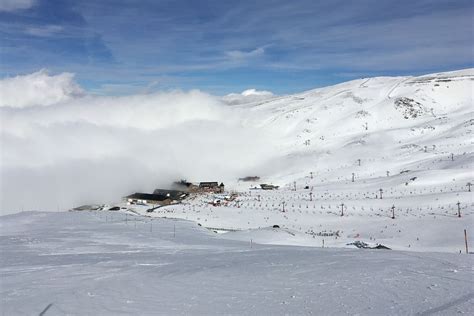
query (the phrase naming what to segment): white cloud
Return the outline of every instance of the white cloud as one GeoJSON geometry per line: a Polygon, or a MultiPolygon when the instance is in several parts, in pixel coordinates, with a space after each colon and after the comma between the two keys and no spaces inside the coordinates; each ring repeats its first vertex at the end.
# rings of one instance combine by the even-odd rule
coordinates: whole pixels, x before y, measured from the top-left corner
{"type": "Polygon", "coordinates": [[[248,51],[234,50],[226,52],[226,55],[230,58],[234,60],[241,60],[263,56],[265,52],[265,50],[262,46],[251,51],[248,51]]]}
{"type": "Polygon", "coordinates": [[[27,9],[31,8],[32,7],[36,4],[36,0],[0,0],[0,12],[3,11],[10,12],[18,10],[27,9]]]}
{"type": "MultiPolygon", "coordinates": [[[[9,98],[16,100],[16,106],[0,106],[0,142],[3,148],[0,163],[0,211],[4,213],[26,209],[56,210],[57,205],[66,208],[83,203],[116,201],[126,194],[136,191],[149,191],[181,178],[197,181],[232,181],[240,177],[252,174],[257,166],[265,164],[265,160],[273,149],[272,141],[261,132],[241,126],[242,113],[240,109],[227,106],[217,97],[195,90],[187,92],[174,91],[114,97],[85,95],[80,97],[69,93],[62,93],[50,95],[50,90],[72,86],[78,88],[70,73],[47,77],[63,78],[63,80],[40,80],[43,89],[33,89],[37,106],[25,106],[33,104],[31,95],[25,100],[22,91],[35,80],[8,80],[9,98]]],[[[22,77],[24,78],[36,77],[38,73],[22,77]]],[[[256,91],[245,94],[260,93],[256,91]]]]}
{"type": "Polygon", "coordinates": [[[272,92],[263,90],[260,91],[255,89],[248,89],[240,93],[232,93],[225,96],[221,99],[226,103],[232,105],[242,104],[254,102],[262,101],[276,97],[272,92]]]}
{"type": "Polygon", "coordinates": [[[62,26],[58,25],[45,25],[47,26],[37,27],[29,27],[25,29],[25,33],[29,34],[30,35],[41,37],[48,37],[56,34],[60,32],[64,29],[62,26]]]}
{"type": "Polygon", "coordinates": [[[241,93],[241,95],[246,96],[262,96],[269,97],[273,96],[273,94],[272,92],[263,90],[259,91],[255,89],[247,89],[241,93]]]}
{"type": "Polygon", "coordinates": [[[65,101],[79,95],[83,94],[83,90],[74,82],[74,75],[70,73],[64,73],[57,75],[50,76],[44,69],[34,73],[26,75],[7,78],[0,80],[0,107],[10,107],[21,108],[39,105],[46,106],[65,101]]]}

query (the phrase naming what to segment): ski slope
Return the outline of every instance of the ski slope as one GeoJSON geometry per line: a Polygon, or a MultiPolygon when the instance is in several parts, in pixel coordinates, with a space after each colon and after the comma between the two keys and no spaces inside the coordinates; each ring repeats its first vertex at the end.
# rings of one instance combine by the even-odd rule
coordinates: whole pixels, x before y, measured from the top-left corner
{"type": "Polygon", "coordinates": [[[128,314],[151,315],[294,315],[299,314],[334,315],[350,314],[357,315],[431,315],[473,314],[473,285],[472,256],[435,253],[418,253],[381,250],[339,249],[262,245],[225,239],[189,221],[155,219],[114,212],[24,212],[0,217],[0,277],[0,309],[3,315],[108,315],[128,314]]]}
{"type": "Polygon", "coordinates": [[[216,207],[208,204],[216,198],[212,195],[191,198],[180,205],[161,208],[152,213],[146,213],[147,208],[119,204],[143,215],[179,218],[197,222],[206,227],[236,230],[241,232],[227,234],[228,238],[251,239],[261,243],[293,244],[316,246],[343,247],[356,240],[372,243],[381,243],[393,249],[419,251],[464,252],[464,228],[472,237],[474,204],[472,195],[467,184],[474,183],[473,162],[473,95],[474,69],[413,77],[382,77],[357,80],[298,94],[232,105],[239,114],[246,117],[241,125],[259,129],[279,143],[279,153],[241,176],[256,175],[262,177],[258,183],[231,181],[226,183],[226,189],[239,195],[235,201],[216,207]],[[300,237],[276,239],[256,230],[275,225],[295,232],[300,237]],[[272,183],[282,187],[276,191],[252,190],[260,183],[272,183]]]}

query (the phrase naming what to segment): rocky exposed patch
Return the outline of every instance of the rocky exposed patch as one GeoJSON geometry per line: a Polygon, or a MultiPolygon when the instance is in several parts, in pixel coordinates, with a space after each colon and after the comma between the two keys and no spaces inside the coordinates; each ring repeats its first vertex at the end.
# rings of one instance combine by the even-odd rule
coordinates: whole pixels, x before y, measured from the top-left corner
{"type": "Polygon", "coordinates": [[[416,118],[426,113],[426,111],[422,104],[418,102],[413,99],[405,97],[403,97],[395,99],[394,103],[397,110],[401,111],[403,116],[405,119],[416,118]]]}
{"type": "Polygon", "coordinates": [[[355,117],[358,118],[366,117],[371,115],[370,113],[364,110],[359,110],[361,111],[356,112],[355,117]]]}

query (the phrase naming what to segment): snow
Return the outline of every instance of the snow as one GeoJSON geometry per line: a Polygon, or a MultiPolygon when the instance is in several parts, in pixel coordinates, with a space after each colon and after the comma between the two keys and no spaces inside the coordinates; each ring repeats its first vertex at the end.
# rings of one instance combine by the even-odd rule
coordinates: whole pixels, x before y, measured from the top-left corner
{"type": "Polygon", "coordinates": [[[467,183],[474,183],[472,130],[473,122],[473,96],[474,68],[459,71],[415,77],[382,77],[357,80],[288,96],[276,97],[269,100],[234,106],[236,110],[247,113],[243,126],[257,127],[279,140],[280,156],[269,157],[268,161],[242,176],[255,175],[262,177],[258,183],[232,181],[226,183],[226,189],[237,192],[239,196],[236,201],[217,207],[210,206],[213,196],[198,196],[178,205],[162,208],[150,214],[145,214],[146,208],[124,205],[143,215],[177,218],[195,221],[206,227],[235,230],[239,233],[229,233],[227,237],[248,240],[252,238],[257,242],[289,245],[321,246],[324,240],[326,247],[345,247],[356,240],[368,243],[380,243],[393,249],[415,251],[464,253],[464,228],[472,235],[474,205],[472,192],[468,191],[467,183]],[[267,234],[261,230],[276,224],[296,234],[291,238],[266,238],[267,234]],[[252,190],[259,183],[273,183],[282,187],[276,191],[252,190]],[[329,232],[334,236],[321,236],[329,232]],[[384,192],[380,200],[380,188],[384,192]],[[458,217],[458,201],[461,217],[458,217]]]}
{"type": "Polygon", "coordinates": [[[115,212],[26,212],[0,217],[0,238],[1,310],[4,315],[33,315],[46,310],[45,315],[115,315],[119,314],[162,315],[185,315],[234,314],[238,315],[329,314],[378,315],[427,314],[451,315],[457,313],[473,314],[474,310],[472,288],[472,256],[462,254],[418,253],[387,250],[343,249],[262,245],[243,241],[234,241],[222,238],[226,234],[215,234],[189,221],[148,218],[115,212]]]}

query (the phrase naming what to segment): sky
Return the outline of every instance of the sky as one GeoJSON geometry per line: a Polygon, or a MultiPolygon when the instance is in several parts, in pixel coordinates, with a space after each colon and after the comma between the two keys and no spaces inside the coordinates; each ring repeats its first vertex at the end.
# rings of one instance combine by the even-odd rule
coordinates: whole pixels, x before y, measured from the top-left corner
{"type": "Polygon", "coordinates": [[[252,88],[279,94],[298,92],[313,88],[364,77],[384,75],[414,75],[473,67],[473,1],[430,0],[406,1],[363,0],[357,1],[305,1],[261,0],[257,1],[183,0],[140,0],[136,1],[110,0],[0,0],[0,77],[4,78],[36,72],[44,68],[53,73],[74,73],[79,84],[90,93],[105,95],[123,95],[173,89],[199,89],[219,96],[252,88]]]}

